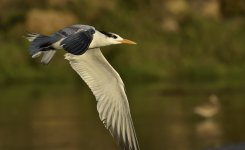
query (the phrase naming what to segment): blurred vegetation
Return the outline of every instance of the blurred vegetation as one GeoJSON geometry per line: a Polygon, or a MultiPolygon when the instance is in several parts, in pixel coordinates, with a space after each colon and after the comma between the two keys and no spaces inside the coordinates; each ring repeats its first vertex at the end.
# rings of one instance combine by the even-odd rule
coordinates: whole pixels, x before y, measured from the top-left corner
{"type": "Polygon", "coordinates": [[[41,82],[70,82],[72,79],[71,69],[63,58],[64,52],[60,52],[48,66],[43,66],[36,60],[31,59],[28,53],[28,43],[22,36],[27,32],[39,32],[43,34],[49,34],[72,24],[87,24],[95,26],[97,29],[109,31],[117,33],[123,37],[134,40],[139,44],[136,46],[113,46],[103,49],[104,53],[109,60],[125,79],[129,81],[141,82],[164,81],[168,84],[169,83],[183,84],[188,83],[215,83],[232,85],[237,86],[243,85],[245,72],[245,21],[244,17],[245,13],[245,2],[242,0],[134,0],[127,1],[121,0],[92,0],[88,1],[76,0],[0,0],[0,84],[21,83],[25,83],[34,81],[41,82]]]}

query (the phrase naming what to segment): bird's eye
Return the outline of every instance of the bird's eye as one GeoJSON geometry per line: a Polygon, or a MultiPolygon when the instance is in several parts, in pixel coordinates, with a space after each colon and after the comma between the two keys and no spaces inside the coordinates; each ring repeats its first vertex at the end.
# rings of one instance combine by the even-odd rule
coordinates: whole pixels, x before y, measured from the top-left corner
{"type": "Polygon", "coordinates": [[[117,39],[117,36],[116,35],[112,35],[113,40],[114,39],[117,39]]]}

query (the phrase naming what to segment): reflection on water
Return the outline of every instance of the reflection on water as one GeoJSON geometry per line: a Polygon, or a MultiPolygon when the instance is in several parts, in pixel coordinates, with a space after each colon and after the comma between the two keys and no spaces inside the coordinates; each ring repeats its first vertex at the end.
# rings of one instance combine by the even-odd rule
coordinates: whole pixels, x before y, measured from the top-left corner
{"type": "MultiPolygon", "coordinates": [[[[52,85],[48,86],[34,85],[18,85],[20,86],[1,87],[0,112],[0,149],[7,150],[79,150],[83,149],[100,150],[116,150],[117,148],[108,131],[106,131],[99,119],[96,109],[96,103],[92,94],[87,87],[67,85],[52,85]]],[[[209,95],[212,91],[202,91],[197,94],[191,91],[179,92],[164,89],[159,86],[154,87],[150,85],[135,85],[127,88],[128,95],[135,126],[142,149],[161,150],[201,150],[209,148],[218,148],[224,145],[232,144],[245,143],[244,115],[245,111],[245,94],[240,93],[218,92],[221,108],[219,114],[213,118],[207,119],[194,114],[193,109],[207,100],[209,95]]]]}
{"type": "MultiPolygon", "coordinates": [[[[31,119],[30,125],[32,138],[31,141],[32,145],[32,149],[36,150],[37,149],[78,149],[81,145],[79,144],[81,139],[81,122],[79,118],[81,118],[78,111],[80,108],[76,104],[59,98],[58,100],[42,99],[44,100],[34,102],[32,110],[31,119]]],[[[69,100],[68,96],[66,99],[69,100]]]]}
{"type": "Polygon", "coordinates": [[[220,147],[222,143],[222,135],[223,130],[219,124],[218,121],[214,120],[206,120],[199,122],[196,126],[196,131],[198,140],[201,141],[202,141],[203,145],[212,145],[212,147],[220,147]]]}

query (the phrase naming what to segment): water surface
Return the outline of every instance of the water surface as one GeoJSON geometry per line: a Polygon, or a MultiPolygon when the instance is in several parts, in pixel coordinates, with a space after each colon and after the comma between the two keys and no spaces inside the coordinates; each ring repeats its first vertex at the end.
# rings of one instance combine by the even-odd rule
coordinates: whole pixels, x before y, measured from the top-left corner
{"type": "MultiPolygon", "coordinates": [[[[244,117],[245,111],[245,94],[243,90],[231,89],[227,90],[221,89],[203,90],[195,89],[166,87],[160,86],[163,84],[137,84],[127,87],[127,94],[129,98],[133,119],[140,144],[142,149],[161,150],[200,150],[208,148],[217,148],[225,145],[245,143],[245,121],[244,117]],[[193,113],[194,107],[206,101],[211,94],[216,94],[221,103],[221,110],[217,116],[211,120],[207,120],[193,113]]],[[[99,119],[96,109],[96,103],[92,93],[82,82],[81,85],[68,85],[56,84],[47,86],[46,84],[36,84],[5,86],[1,87],[0,112],[0,150],[79,150],[83,149],[94,150],[116,150],[117,147],[109,133],[103,126],[99,119]]]]}

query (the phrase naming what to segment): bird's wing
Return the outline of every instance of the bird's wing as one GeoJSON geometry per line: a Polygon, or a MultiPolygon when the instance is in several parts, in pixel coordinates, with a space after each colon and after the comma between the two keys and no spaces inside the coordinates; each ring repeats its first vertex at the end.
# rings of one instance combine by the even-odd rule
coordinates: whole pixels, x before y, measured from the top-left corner
{"type": "Polygon", "coordinates": [[[97,109],[99,113],[100,118],[103,122],[105,126],[110,132],[120,146],[124,150],[139,150],[139,147],[132,121],[128,102],[127,97],[125,93],[123,81],[121,79],[119,75],[104,57],[99,48],[91,49],[82,55],[78,55],[80,56],[69,54],[70,53],[65,54],[65,59],[69,60],[71,66],[80,76],[86,83],[90,88],[95,96],[97,101],[97,109]]]}
{"type": "Polygon", "coordinates": [[[95,28],[91,26],[86,25],[82,25],[78,24],[77,25],[73,25],[62,29],[55,33],[54,35],[59,35],[63,37],[66,37],[72,34],[74,34],[79,31],[84,31],[91,30],[91,29],[95,31],[95,28]]]}
{"type": "Polygon", "coordinates": [[[78,55],[83,54],[87,50],[89,46],[92,41],[93,37],[93,34],[96,32],[92,29],[90,29],[86,31],[80,31],[76,33],[70,35],[63,40],[62,40],[60,44],[61,44],[62,48],[68,52],[74,54],[74,55],[78,55]]]}

